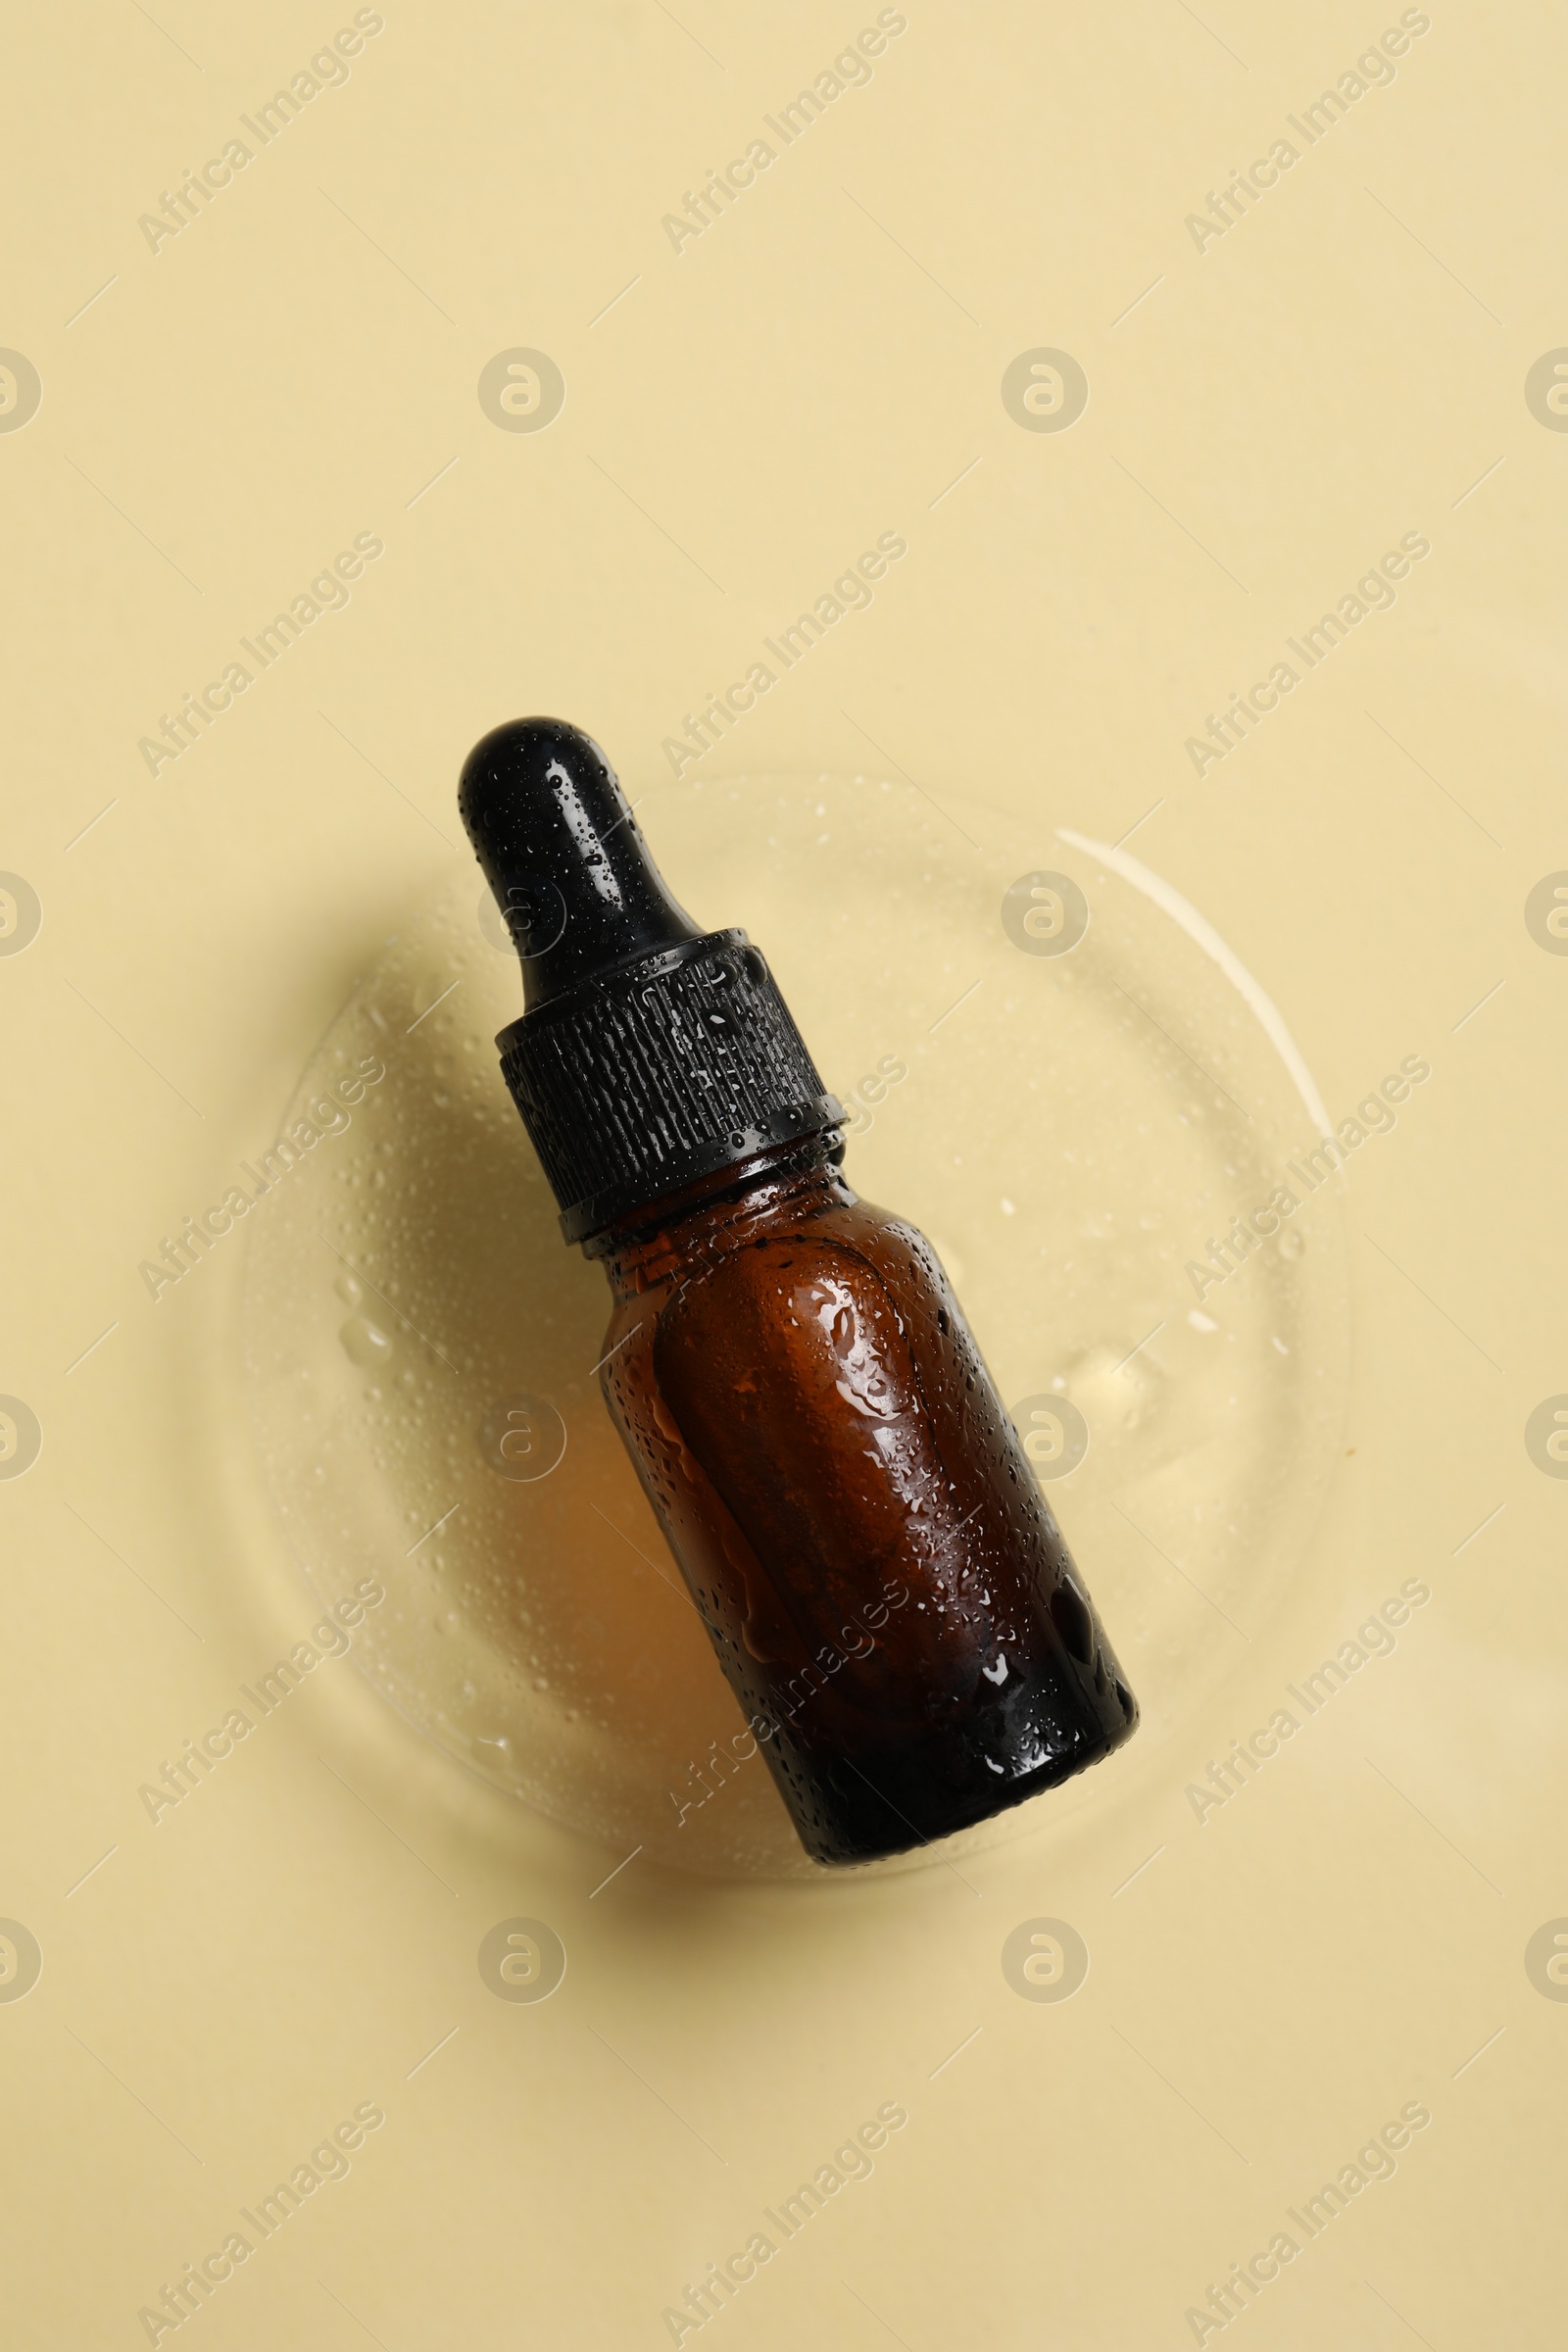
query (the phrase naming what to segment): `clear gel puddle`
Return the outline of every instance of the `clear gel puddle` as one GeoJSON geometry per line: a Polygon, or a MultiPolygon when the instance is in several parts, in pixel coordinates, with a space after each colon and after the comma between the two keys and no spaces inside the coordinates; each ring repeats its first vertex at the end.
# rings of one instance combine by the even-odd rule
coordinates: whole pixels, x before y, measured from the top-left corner
{"type": "MultiPolygon", "coordinates": [[[[744,924],[767,955],[823,1077],[850,1113],[846,1174],[858,1193],[921,1226],[939,1250],[1143,1707],[1130,1747],[1079,1780],[937,1849],[952,1859],[1090,1807],[1110,1808],[1167,1767],[1170,1738],[1231,1678],[1306,1551],[1337,1456],[1348,1359],[1347,1290],[1335,1185],[1311,1193],[1286,1166],[1316,1141],[1310,1082],[1259,993],[1143,870],[977,806],[872,779],[786,777],[665,786],[639,802],[639,817],[676,895],[699,922],[744,924]],[[1283,1187],[1302,1203],[1200,1298],[1187,1269],[1283,1187]]],[[[516,958],[475,866],[455,863],[446,885],[388,947],[313,1055],[280,1133],[365,1058],[386,1066],[342,1126],[308,1150],[250,1217],[247,1353],[258,1438],[272,1490],[313,1593],[328,1604],[372,1572],[388,1589],[354,1652],[383,1693],[441,1746],[502,1789],[573,1828],[662,1862],[726,1876],[824,1877],[802,1853],[601,1402],[596,1370],[611,1302],[601,1272],[561,1241],[553,1201],[500,1076],[492,1039],[520,1008],[516,958]]]]}

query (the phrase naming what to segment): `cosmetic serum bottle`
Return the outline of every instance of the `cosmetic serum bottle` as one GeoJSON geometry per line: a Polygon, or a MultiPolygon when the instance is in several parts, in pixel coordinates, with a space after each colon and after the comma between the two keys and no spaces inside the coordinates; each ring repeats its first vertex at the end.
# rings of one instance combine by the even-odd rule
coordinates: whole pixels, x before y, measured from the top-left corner
{"type": "Polygon", "coordinates": [[[1093,1765],[1131,1736],[1138,1710],[935,1252],[914,1226],[858,1199],[843,1175],[842,1106],[825,1089],[762,956],[741,928],[701,931],[667,892],[603,752],[573,725],[539,717],[499,726],[476,746],[462,771],[460,812],[521,959],[525,1011],[498,1037],[503,1073],[558,1200],[564,1239],[603,1264],[612,1298],[600,1377],[605,1402],[809,1856],[846,1865],[909,1849],[978,1823],[1093,1765]]]}

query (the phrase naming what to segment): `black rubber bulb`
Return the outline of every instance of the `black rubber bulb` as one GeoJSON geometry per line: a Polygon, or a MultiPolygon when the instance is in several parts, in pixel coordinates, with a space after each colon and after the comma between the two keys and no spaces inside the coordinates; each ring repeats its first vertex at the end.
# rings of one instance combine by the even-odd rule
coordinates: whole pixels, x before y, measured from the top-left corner
{"type": "Polygon", "coordinates": [[[460,814],[521,958],[528,1011],[630,959],[704,936],[665,888],[606,756],[588,735],[565,721],[537,716],[505,723],[480,740],[464,764],[459,792],[460,814]]]}

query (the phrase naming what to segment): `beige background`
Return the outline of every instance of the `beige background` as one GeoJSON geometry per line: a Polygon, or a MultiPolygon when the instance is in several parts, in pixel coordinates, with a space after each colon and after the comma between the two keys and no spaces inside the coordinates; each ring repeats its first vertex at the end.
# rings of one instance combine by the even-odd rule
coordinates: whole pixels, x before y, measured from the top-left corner
{"type": "Polygon", "coordinates": [[[875,10],[618,0],[565,10],[407,6],[179,237],[152,252],[137,223],[352,13],[100,4],[14,20],[1,149],[12,238],[0,338],[39,370],[42,408],[0,445],[9,720],[2,864],[37,891],[43,929],[0,967],[10,1152],[2,1387],[40,1417],[42,1457],[0,1494],[10,1574],[2,1728],[9,1808],[0,1910],[39,1939],[43,1978],[1,2015],[8,2342],[111,2347],[148,2340],[136,2314],[363,2100],[386,2126],[189,2324],[215,2348],[667,2343],[662,2312],[886,2100],[910,2124],[710,2326],[734,2345],[1151,2347],[1196,2340],[1185,2313],[1410,2100],[1434,2120],[1226,2334],[1283,2348],[1555,2344],[1566,2009],[1526,1976],[1527,1939],[1568,1907],[1562,1857],[1561,1487],[1525,1452],[1526,1416],[1565,1385],[1558,1238],[1565,966],[1526,931],[1526,894],[1568,860],[1559,770],[1564,440],[1526,408],[1525,373],[1568,336],[1561,290],[1561,14],[1440,0],[1402,61],[1228,233],[1199,253],[1184,220],[1365,50],[1397,9],[1147,0],[1116,10],[930,8],[705,235],[675,254],[660,220],[832,60],[875,10]],[[1346,1458],[1296,1594],[1136,1808],[1034,1828],[970,1867],[816,1888],[699,1882],[617,1860],[479,1787],[337,1668],[156,1830],[135,1791],[311,1615],[252,1457],[239,1362],[239,1248],[154,1306],[135,1265],[265,1136],[346,989],[444,859],[461,756],[499,717],[543,708],[590,725],[638,790],[666,774],[661,740],[885,529],[909,540],[898,573],[747,718],[733,757],[756,768],[857,767],[874,740],[915,777],[1110,841],[1140,820],[1137,854],[1199,905],[1280,1004],[1331,1106],[1413,1052],[1434,1064],[1420,1113],[1371,1154],[1347,1206],[1358,1346],[1346,1458]],[[1198,1827],[1181,1786],[1402,1579],[1435,1595],[1402,1645],[1240,1800],[1198,1827]],[[1433,554],[1247,745],[1199,779],[1183,742],[1408,530],[1433,554]],[[149,776],[137,743],[362,530],[386,554],[194,748],[149,776]],[[564,1986],[538,2008],[491,1999],[474,1967],[480,1936],[515,1913],[551,1922],[570,1954],[564,1986]],[[1006,1934],[1039,1914],[1073,1922],[1094,1955],[1088,1984],[1062,2007],[1019,2001],[999,1967],[1006,1934]],[[1068,433],[1021,431],[998,393],[1008,362],[1042,345],[1076,356],[1092,398],[1068,433]],[[548,352],[568,389],[547,432],[498,431],[475,398],[481,368],[512,346],[548,352]]]}

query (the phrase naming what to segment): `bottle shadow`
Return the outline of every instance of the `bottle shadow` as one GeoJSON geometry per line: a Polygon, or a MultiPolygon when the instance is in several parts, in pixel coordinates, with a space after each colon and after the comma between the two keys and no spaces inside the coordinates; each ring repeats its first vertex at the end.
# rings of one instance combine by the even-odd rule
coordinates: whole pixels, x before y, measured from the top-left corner
{"type": "Polygon", "coordinates": [[[359,1139],[334,1191],[361,1204],[360,1251],[343,1251],[366,1278],[356,1300],[339,1275],[330,1311],[362,1407],[394,1413],[379,1467],[408,1522],[408,1488],[460,1498],[439,1535],[387,1572],[399,1606],[378,1634],[403,1710],[485,1777],[577,1830],[672,1866],[729,1877],[824,1877],[806,1857],[600,1395],[599,1368],[610,1300],[602,1273],[562,1238],[553,1195],[498,1072],[491,1038],[514,1010],[515,959],[460,931],[452,1011],[405,1026],[382,988],[349,1006],[344,1044],[386,1060],[385,1102],[344,1141],[359,1139]]]}

